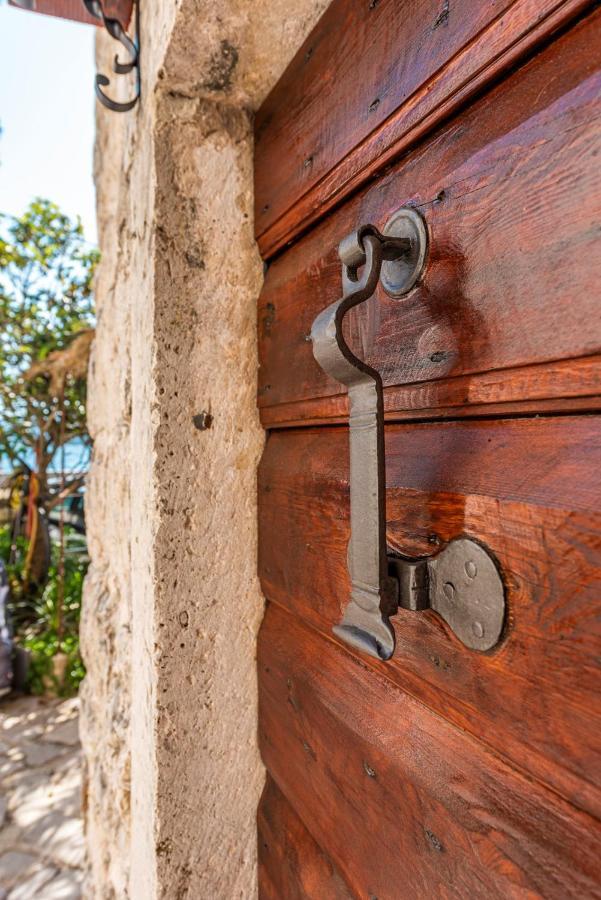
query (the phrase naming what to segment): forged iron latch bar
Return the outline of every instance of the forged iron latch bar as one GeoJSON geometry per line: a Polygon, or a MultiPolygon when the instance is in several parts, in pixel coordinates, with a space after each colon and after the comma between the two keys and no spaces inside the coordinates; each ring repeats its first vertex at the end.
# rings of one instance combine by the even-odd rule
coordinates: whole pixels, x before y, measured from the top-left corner
{"type": "Polygon", "coordinates": [[[351,595],[340,624],[334,627],[334,633],[348,644],[379,659],[388,660],[394,651],[395,637],[389,618],[401,607],[416,611],[434,609],[450,626],[455,633],[470,649],[488,650],[499,640],[505,616],[504,587],[494,560],[481,544],[465,537],[455,539],[436,555],[419,560],[387,555],[386,538],[385,472],[383,386],[379,373],[354,355],[344,339],[342,324],[347,312],[373,295],[380,278],[391,296],[403,296],[416,282],[425,264],[427,233],[422,218],[413,208],[398,211],[382,234],[371,224],[349,234],[338,247],[342,266],[342,297],[317,316],[311,330],[314,357],[325,372],[349,388],[350,508],[351,533],[348,556],[351,595]]]}
{"type": "Polygon", "coordinates": [[[379,280],[383,261],[399,257],[410,250],[410,241],[405,239],[387,240],[374,226],[365,226],[347,236],[340,245],[339,254],[342,264],[343,297],[323,311],[314,321],[311,334],[315,359],[327,373],[348,387],[350,415],[350,501],[351,533],[348,564],[351,581],[351,597],[341,624],[333,629],[337,635],[360,650],[386,660],[394,651],[394,633],[389,621],[398,604],[396,582],[389,577],[386,552],[384,452],[382,380],[379,373],[357,358],[347,345],[342,332],[342,322],[347,312],[373,294],[379,280]]]}

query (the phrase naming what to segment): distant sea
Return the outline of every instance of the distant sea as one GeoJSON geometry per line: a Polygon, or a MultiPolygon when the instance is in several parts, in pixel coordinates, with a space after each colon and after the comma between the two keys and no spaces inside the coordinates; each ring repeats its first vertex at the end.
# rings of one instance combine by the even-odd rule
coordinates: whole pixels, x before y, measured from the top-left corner
{"type": "MultiPolygon", "coordinates": [[[[77,438],[65,445],[65,470],[70,472],[75,471],[85,471],[89,468],[90,455],[90,451],[79,438],[77,438]]],[[[8,458],[0,456],[0,475],[10,474],[12,467],[8,458]]],[[[50,467],[50,471],[59,472],[61,467],[61,454],[57,451],[50,467]]],[[[25,455],[25,461],[29,466],[34,466],[34,458],[33,454],[25,455]]]]}

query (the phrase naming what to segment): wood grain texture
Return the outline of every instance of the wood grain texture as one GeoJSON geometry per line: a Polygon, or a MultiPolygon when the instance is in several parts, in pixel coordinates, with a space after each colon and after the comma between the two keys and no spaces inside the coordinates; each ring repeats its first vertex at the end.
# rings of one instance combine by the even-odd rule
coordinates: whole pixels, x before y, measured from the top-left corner
{"type": "MultiPolygon", "coordinates": [[[[364,222],[382,226],[397,208],[409,202],[419,207],[427,219],[431,235],[430,259],[423,283],[404,300],[392,300],[381,292],[348,316],[348,339],[356,353],[381,372],[385,386],[413,385],[404,401],[410,406],[420,394],[417,385],[445,381],[471,404],[472,376],[598,354],[601,349],[601,318],[598,313],[598,287],[601,280],[601,195],[597,186],[601,131],[601,67],[596,49],[601,43],[601,11],[589,16],[442,130],[430,141],[300,240],[269,267],[259,305],[260,362],[259,404],[262,408],[325,398],[324,408],[344,392],[314,361],[308,336],[314,317],[340,294],[340,264],[335,250],[343,236],[364,222]]],[[[526,377],[511,390],[511,403],[538,396],[537,382],[526,377]]],[[[547,381],[546,397],[562,395],[562,386],[554,393],[547,381]]],[[[447,400],[428,399],[428,406],[445,406],[447,400]]]]}
{"type": "Polygon", "coordinates": [[[355,897],[388,900],[403,898],[536,898],[564,900],[600,897],[599,824],[519,773],[478,742],[447,723],[351,655],[283,611],[271,605],[262,626],[259,647],[260,746],[271,775],[322,848],[341,872],[355,897]]]}
{"type": "Polygon", "coordinates": [[[259,807],[258,816],[259,900],[352,900],[352,896],[340,875],[326,855],[320,848],[272,779],[268,776],[259,807]]]}
{"type": "MultiPolygon", "coordinates": [[[[498,560],[506,585],[509,611],[507,633],[498,648],[485,655],[465,649],[436,614],[401,611],[394,619],[398,647],[389,663],[364,660],[364,682],[370,671],[378,671],[459,728],[466,730],[582,809],[601,816],[601,765],[599,741],[601,718],[601,420],[594,416],[386,426],[387,540],[391,550],[413,556],[429,555],[455,536],[467,535],[482,541],[498,560]]],[[[349,534],[348,431],[343,427],[272,432],[268,438],[259,478],[259,568],[264,595],[332,639],[331,629],[339,620],[350,595],[346,559],[349,534]]]]}
{"type": "MultiPolygon", "coordinates": [[[[396,421],[427,418],[432,419],[478,416],[555,413],[578,410],[595,411],[601,410],[601,357],[596,355],[577,359],[438,380],[429,382],[389,387],[384,390],[384,408],[386,421],[396,421]]],[[[262,423],[266,428],[338,423],[346,424],[348,420],[348,399],[346,393],[331,396],[263,407],[260,411],[262,423]]]]}
{"type": "MultiPolygon", "coordinates": [[[[35,0],[35,9],[29,11],[94,25],[101,27],[102,22],[89,14],[86,9],[82,0],[35,0]]],[[[126,29],[131,19],[133,5],[132,0],[102,0],[102,4],[106,16],[117,20],[126,29]]],[[[19,0],[9,0],[9,5],[20,8],[19,0]]]]}
{"type": "Polygon", "coordinates": [[[515,65],[551,34],[593,4],[582,0],[502,0],[494,4],[457,0],[450,4],[435,0],[375,0],[334,0],[256,116],[255,220],[260,249],[265,258],[272,255],[341,200],[410,147],[495,78],[515,65]]]}

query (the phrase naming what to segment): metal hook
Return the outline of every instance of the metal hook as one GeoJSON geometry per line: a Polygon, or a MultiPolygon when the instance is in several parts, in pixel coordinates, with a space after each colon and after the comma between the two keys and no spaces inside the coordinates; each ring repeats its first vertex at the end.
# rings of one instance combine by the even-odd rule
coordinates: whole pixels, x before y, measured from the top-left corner
{"type": "Polygon", "coordinates": [[[113,19],[107,19],[105,22],[106,29],[112,37],[120,42],[127,51],[130,57],[130,61],[125,63],[121,63],[117,55],[115,55],[113,67],[115,73],[120,74],[126,74],[132,71],[138,64],[138,49],[136,45],[124,30],[119,22],[113,19]]]}
{"type": "Polygon", "coordinates": [[[95,81],[95,92],[98,99],[109,110],[117,112],[127,112],[135,106],[140,96],[139,57],[139,2],[136,3],[136,41],[133,41],[125,31],[118,20],[106,17],[100,0],[82,0],[89,14],[102,21],[107,31],[114,39],[119,41],[128,53],[130,58],[125,62],[120,61],[118,55],[114,56],[113,71],[117,74],[127,74],[136,68],[136,91],[134,96],[131,100],[123,102],[115,101],[105,94],[102,88],[111,85],[108,77],[102,74],[97,74],[95,81]]]}
{"type": "Polygon", "coordinates": [[[132,109],[136,104],[139,98],[140,94],[138,89],[135,95],[131,100],[124,102],[119,102],[112,99],[102,91],[101,86],[110,86],[110,81],[105,75],[97,74],[95,81],[95,92],[98,99],[107,109],[117,112],[126,112],[132,109]]]}

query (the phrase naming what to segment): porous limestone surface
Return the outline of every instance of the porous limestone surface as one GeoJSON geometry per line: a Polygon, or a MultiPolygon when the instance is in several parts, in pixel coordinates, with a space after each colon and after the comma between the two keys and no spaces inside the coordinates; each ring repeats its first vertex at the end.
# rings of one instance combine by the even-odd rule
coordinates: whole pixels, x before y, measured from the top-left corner
{"type": "Polygon", "coordinates": [[[78,701],[23,697],[3,700],[0,707],[0,900],[76,900],[82,896],[82,882],[85,853],[81,809],[81,755],[78,731],[78,701]]]}
{"type": "MultiPolygon", "coordinates": [[[[86,820],[89,864],[85,892],[93,900],[252,898],[256,892],[256,808],[264,778],[257,743],[256,637],[264,606],[257,579],[256,469],[264,445],[255,402],[257,368],[256,303],[263,275],[253,236],[253,114],[327,4],[327,0],[160,0],[141,5],[142,101],[131,114],[117,115],[98,107],[96,158],[97,202],[102,259],[96,283],[98,323],[90,370],[89,411],[94,450],[86,507],[91,563],[85,593],[81,643],[88,672],[82,692],[82,740],[85,754],[86,820]]],[[[114,49],[101,33],[98,42],[99,70],[110,70],[114,49]]]]}

